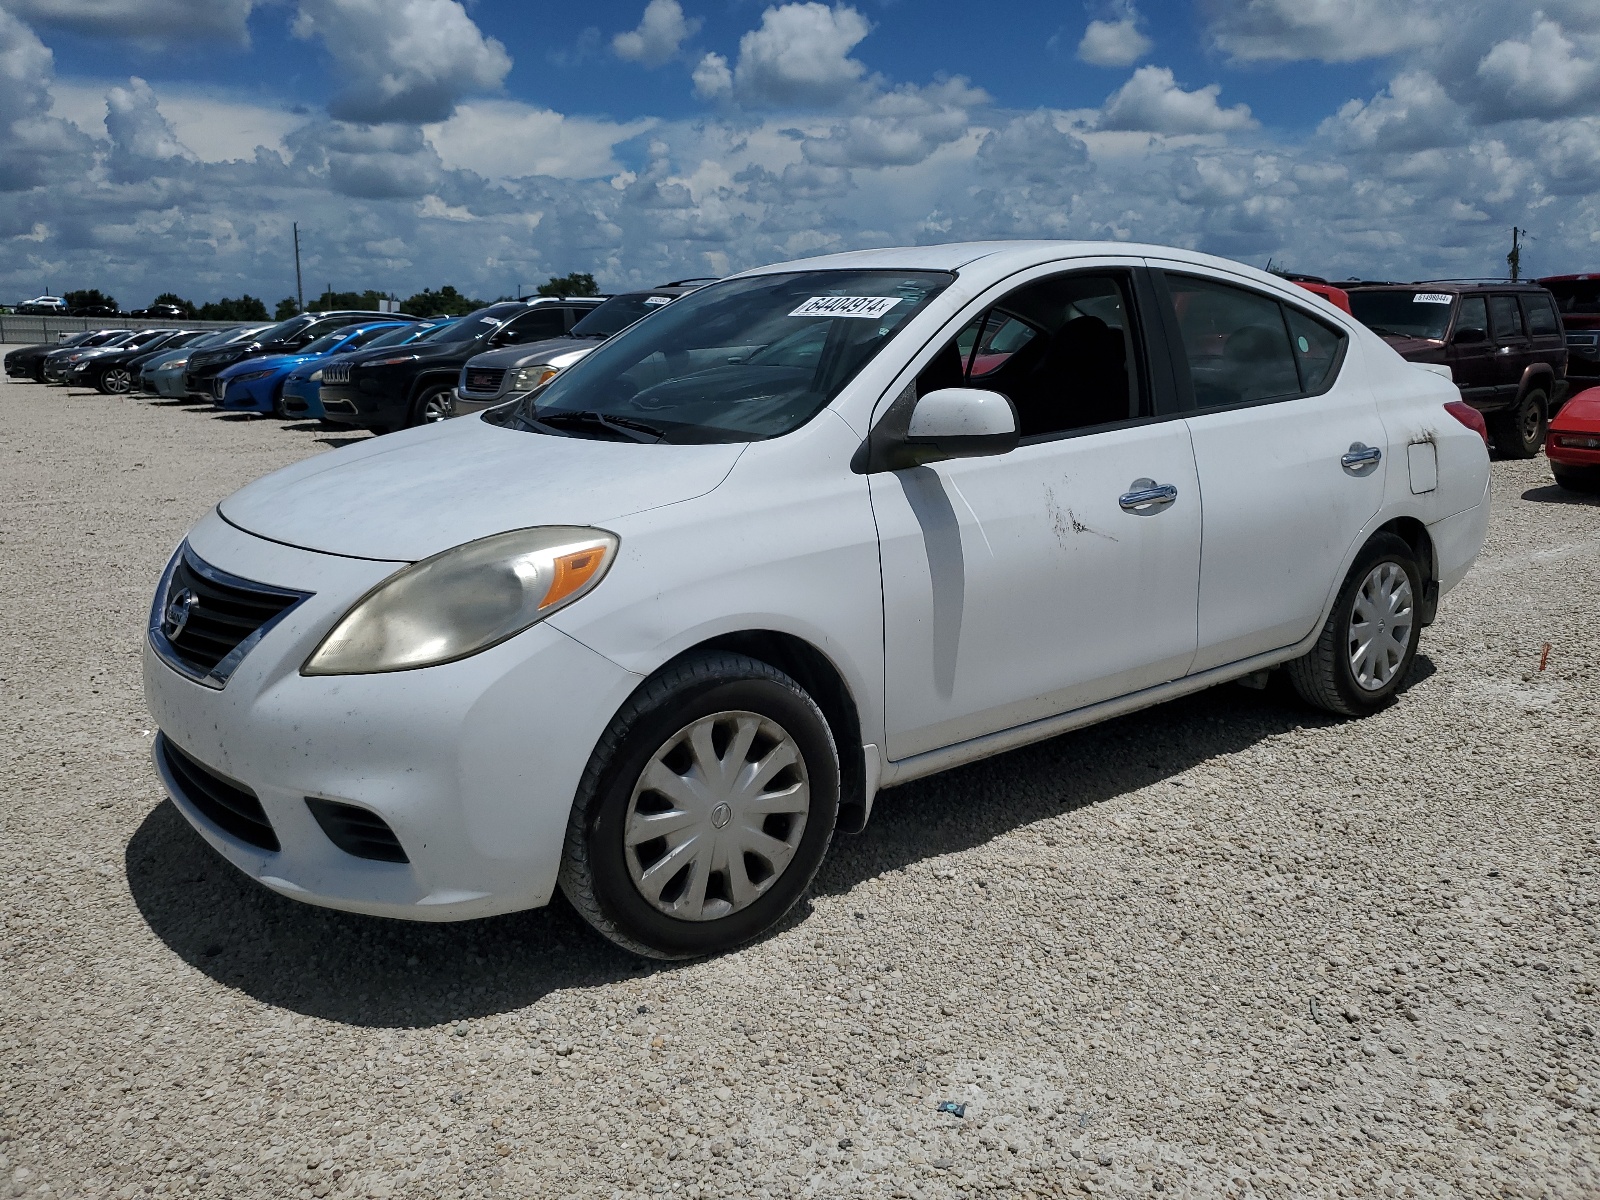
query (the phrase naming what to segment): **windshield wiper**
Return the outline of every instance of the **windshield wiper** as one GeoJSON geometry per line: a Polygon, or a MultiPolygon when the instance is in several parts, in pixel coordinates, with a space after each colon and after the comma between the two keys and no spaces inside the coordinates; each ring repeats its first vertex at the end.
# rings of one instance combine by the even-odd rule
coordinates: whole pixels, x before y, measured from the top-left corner
{"type": "Polygon", "coordinates": [[[643,443],[656,443],[665,440],[665,432],[646,423],[626,418],[609,416],[594,410],[540,412],[535,408],[531,418],[537,423],[553,427],[570,426],[580,428],[602,428],[620,435],[627,439],[643,443]]]}

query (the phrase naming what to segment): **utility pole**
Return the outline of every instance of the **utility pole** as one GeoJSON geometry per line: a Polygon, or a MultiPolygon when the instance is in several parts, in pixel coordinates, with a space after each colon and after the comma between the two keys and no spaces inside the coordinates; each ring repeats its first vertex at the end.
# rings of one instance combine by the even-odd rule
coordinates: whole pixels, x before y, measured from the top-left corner
{"type": "Polygon", "coordinates": [[[1514,226],[1513,231],[1513,242],[1511,252],[1506,256],[1510,269],[1510,280],[1514,283],[1519,281],[1520,275],[1520,266],[1521,238],[1526,232],[1514,226]]]}
{"type": "Polygon", "coordinates": [[[298,233],[298,225],[296,221],[293,225],[295,262],[297,289],[297,308],[299,312],[304,312],[303,291],[298,233]]]}

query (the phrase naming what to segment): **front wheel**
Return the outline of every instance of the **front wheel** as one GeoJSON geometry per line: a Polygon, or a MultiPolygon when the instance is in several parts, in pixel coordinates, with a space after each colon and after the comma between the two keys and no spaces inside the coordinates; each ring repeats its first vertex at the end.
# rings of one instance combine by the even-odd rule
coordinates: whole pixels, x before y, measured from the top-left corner
{"type": "Polygon", "coordinates": [[[1489,423],[1496,447],[1504,458],[1525,459],[1536,457],[1543,445],[1547,426],[1548,400],[1545,392],[1539,389],[1530,389],[1508,409],[1491,417],[1489,423]]]}
{"type": "Polygon", "coordinates": [[[117,395],[125,394],[130,390],[132,382],[131,373],[125,368],[112,367],[102,373],[97,383],[98,390],[104,394],[117,395]]]}
{"type": "Polygon", "coordinates": [[[1420,640],[1418,603],[1422,595],[1421,573],[1410,546],[1393,534],[1379,534],[1368,543],[1352,567],[1316,644],[1308,654],[1287,664],[1288,677],[1304,701],[1330,712],[1346,716],[1365,716],[1389,701],[1409,674],[1420,640]]]}
{"type": "Polygon", "coordinates": [[[408,424],[412,426],[441,422],[454,416],[455,410],[454,389],[452,385],[428,385],[418,396],[413,405],[408,424]]]}
{"type": "Polygon", "coordinates": [[[1591,494],[1600,492],[1600,466],[1563,466],[1552,463],[1552,473],[1556,484],[1563,489],[1591,494]]]}
{"type": "Polygon", "coordinates": [[[603,735],[580,784],[568,828],[559,883],[574,907],[605,937],[634,953],[658,959],[683,959],[729,950],[760,935],[781,920],[808,888],[829,846],[838,811],[840,778],[838,754],[828,724],[815,702],[792,678],[766,663],[737,654],[717,653],[670,665],[635,692],[603,735]]]}

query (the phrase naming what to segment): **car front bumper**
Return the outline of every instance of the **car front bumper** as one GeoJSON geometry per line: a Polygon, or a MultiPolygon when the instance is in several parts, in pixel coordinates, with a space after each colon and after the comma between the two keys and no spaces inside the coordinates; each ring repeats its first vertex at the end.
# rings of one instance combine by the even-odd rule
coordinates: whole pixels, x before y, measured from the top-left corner
{"type": "Polygon", "coordinates": [[[319,391],[319,401],[323,409],[322,418],[334,423],[362,428],[398,426],[404,422],[406,415],[406,401],[377,388],[373,381],[367,380],[367,389],[357,384],[323,385],[319,391]]]}
{"type": "Polygon", "coordinates": [[[455,409],[454,416],[474,415],[505,404],[520,400],[528,392],[510,392],[488,397],[478,394],[467,393],[458,387],[454,394],[455,409]]]}
{"type": "Polygon", "coordinates": [[[220,392],[213,401],[222,410],[262,413],[270,413],[273,409],[273,388],[275,381],[272,377],[242,382],[218,380],[213,383],[214,394],[220,392]]]}
{"type": "Polygon", "coordinates": [[[193,681],[167,664],[146,637],[144,671],[148,707],[165,738],[198,764],[254,792],[280,846],[273,852],[236,837],[208,818],[157,754],[159,772],[177,807],[213,848],[246,874],[292,898],[349,911],[415,920],[448,921],[532,908],[548,902],[556,883],[570,807],[592,748],[639,678],[544,623],[480,654],[439,667],[364,676],[305,677],[298,668],[350,604],[402,564],[344,558],[287,547],[238,531],[213,513],[190,533],[189,546],[204,561],[236,576],[312,594],[254,646],[220,690],[193,681]],[[312,814],[307,797],[354,805],[379,816],[392,830],[410,861],[399,864],[357,857],[337,847],[312,814]]]}

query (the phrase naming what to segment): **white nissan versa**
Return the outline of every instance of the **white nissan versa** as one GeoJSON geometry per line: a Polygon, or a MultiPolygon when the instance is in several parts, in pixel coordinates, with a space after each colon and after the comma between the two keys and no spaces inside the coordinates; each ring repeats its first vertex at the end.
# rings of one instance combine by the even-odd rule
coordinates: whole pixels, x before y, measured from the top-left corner
{"type": "Polygon", "coordinates": [[[482,416],[409,431],[304,461],[241,489],[192,529],[159,581],[144,670],[161,777],[183,815],[234,865],[285,895],[346,910],[422,920],[458,920],[546,904],[557,884],[603,935],[646,956],[683,957],[735,947],[778,922],[809,884],[836,829],[860,830],[879,789],[1212,685],[1283,665],[1306,701],[1354,717],[1388,703],[1410,670],[1421,630],[1476,556],[1487,524],[1488,455],[1447,380],[1410,365],[1355,320],[1294,285],[1234,263],[1175,249],[1104,243],[999,242],[857,252],[763,268],[707,286],[643,319],[534,393],[482,416]]]}

